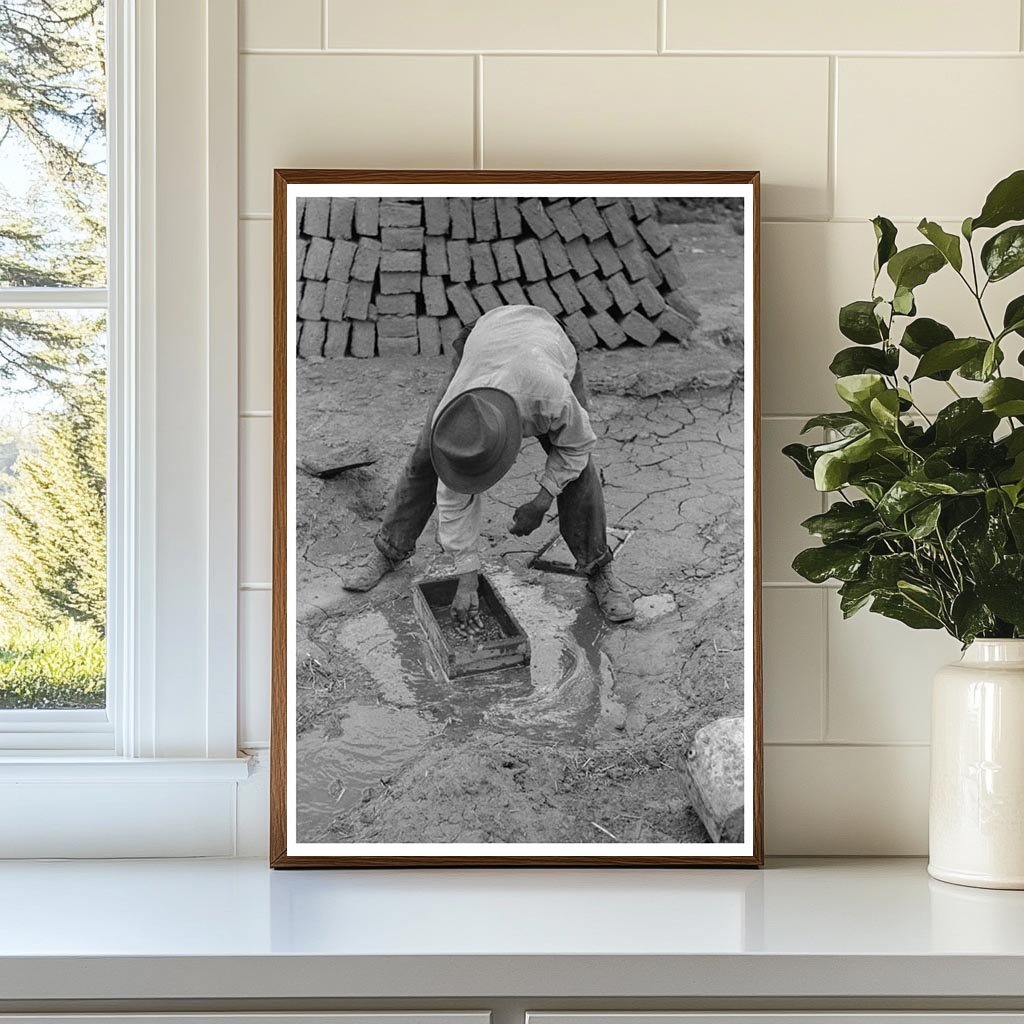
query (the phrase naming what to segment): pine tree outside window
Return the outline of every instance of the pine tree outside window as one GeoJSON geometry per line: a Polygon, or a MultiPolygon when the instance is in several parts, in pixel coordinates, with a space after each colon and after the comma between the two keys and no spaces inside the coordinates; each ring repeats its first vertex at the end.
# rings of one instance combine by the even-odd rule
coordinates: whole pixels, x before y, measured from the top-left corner
{"type": "Polygon", "coordinates": [[[0,728],[42,722],[78,727],[93,722],[99,746],[107,724],[107,265],[107,72],[104,0],[0,0],[0,728]]]}

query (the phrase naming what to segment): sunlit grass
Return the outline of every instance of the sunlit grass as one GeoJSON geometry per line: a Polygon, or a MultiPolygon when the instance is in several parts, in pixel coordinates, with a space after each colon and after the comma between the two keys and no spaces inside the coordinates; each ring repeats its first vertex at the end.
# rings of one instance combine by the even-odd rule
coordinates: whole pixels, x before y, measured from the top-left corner
{"type": "Polygon", "coordinates": [[[90,626],[69,621],[47,630],[5,626],[0,622],[0,709],[34,708],[41,709],[104,707],[105,702],[105,646],[103,638],[90,626]]]}

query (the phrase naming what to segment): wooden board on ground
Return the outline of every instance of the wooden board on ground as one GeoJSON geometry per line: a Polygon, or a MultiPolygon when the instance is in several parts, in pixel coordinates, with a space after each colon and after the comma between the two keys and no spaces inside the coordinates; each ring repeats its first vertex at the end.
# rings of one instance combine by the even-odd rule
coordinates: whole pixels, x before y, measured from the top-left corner
{"type": "MultiPolygon", "coordinates": [[[[556,533],[543,546],[529,563],[529,568],[558,573],[576,575],[576,562],[560,534],[556,533]]],[[[634,531],[619,527],[608,527],[607,532],[608,544],[614,556],[634,531]]]]}

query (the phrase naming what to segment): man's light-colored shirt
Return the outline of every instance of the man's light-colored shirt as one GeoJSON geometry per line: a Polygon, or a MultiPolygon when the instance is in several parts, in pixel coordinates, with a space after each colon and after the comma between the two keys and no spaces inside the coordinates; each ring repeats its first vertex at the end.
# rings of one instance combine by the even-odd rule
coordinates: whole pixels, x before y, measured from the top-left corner
{"type": "MultiPolygon", "coordinates": [[[[554,317],[540,307],[517,305],[498,307],[481,316],[466,340],[462,360],[433,418],[457,395],[473,388],[488,387],[505,391],[517,402],[523,436],[547,437],[552,445],[539,484],[554,497],[583,472],[597,440],[587,415],[569,386],[577,367],[577,355],[570,341],[554,317]]],[[[438,539],[443,549],[454,558],[456,573],[479,570],[483,494],[465,495],[452,490],[439,480],[437,489],[438,539]]]]}

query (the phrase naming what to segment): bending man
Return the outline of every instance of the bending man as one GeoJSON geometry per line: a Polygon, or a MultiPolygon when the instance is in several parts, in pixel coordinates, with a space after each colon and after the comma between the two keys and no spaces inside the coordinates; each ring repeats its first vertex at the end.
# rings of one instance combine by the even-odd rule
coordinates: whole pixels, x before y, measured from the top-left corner
{"type": "Polygon", "coordinates": [[[597,440],[590,422],[582,373],[575,349],[556,319],[538,306],[501,306],[482,315],[457,345],[452,375],[435,405],[394,490],[372,550],[343,583],[348,590],[366,591],[410,556],[436,504],[439,513],[438,540],[453,560],[460,579],[452,609],[458,623],[471,630],[478,627],[478,573],[481,567],[480,540],[483,495],[505,475],[516,460],[523,437],[536,436],[548,455],[536,495],[516,509],[509,532],[527,536],[539,527],[552,503],[557,501],[560,532],[605,617],[614,623],[633,618],[633,601],[612,570],[602,486],[591,456],[597,440]]]}

